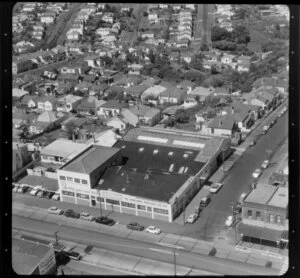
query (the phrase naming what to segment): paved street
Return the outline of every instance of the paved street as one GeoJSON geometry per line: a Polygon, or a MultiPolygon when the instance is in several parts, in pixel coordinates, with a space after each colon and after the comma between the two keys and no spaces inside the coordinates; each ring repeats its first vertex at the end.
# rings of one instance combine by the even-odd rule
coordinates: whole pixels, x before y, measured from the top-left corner
{"type": "MultiPolygon", "coordinates": [[[[121,237],[110,234],[101,233],[100,224],[87,222],[81,220],[67,219],[63,216],[48,215],[42,212],[41,213],[34,211],[28,212],[31,218],[14,215],[12,224],[14,229],[19,229],[29,231],[34,231],[35,234],[43,234],[49,236],[53,235],[55,231],[59,231],[58,235],[60,239],[69,240],[95,247],[145,258],[168,263],[172,263],[174,258],[173,248],[162,242],[163,234],[157,236],[157,241],[153,240],[154,235],[149,235],[144,232],[129,231],[126,227],[122,228],[118,228],[118,231],[128,236],[121,237]],[[141,240],[146,237],[151,237],[151,239],[146,241],[141,240]]],[[[194,268],[196,267],[206,271],[211,271],[226,274],[257,274],[274,275],[279,272],[276,270],[231,260],[204,255],[203,256],[194,241],[189,246],[193,249],[192,253],[188,251],[180,249],[176,251],[176,261],[178,265],[194,268]]],[[[113,231],[115,227],[104,227],[113,231]]]]}

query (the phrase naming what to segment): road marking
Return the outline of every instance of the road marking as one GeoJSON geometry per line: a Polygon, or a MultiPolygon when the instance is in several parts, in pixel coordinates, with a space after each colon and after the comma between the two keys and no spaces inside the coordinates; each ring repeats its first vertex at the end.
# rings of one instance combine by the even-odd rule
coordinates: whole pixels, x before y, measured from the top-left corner
{"type": "Polygon", "coordinates": [[[156,244],[169,247],[171,248],[182,249],[186,249],[184,247],[175,245],[174,244],[170,244],[166,243],[156,242],[156,244]]]}
{"type": "Polygon", "coordinates": [[[279,275],[282,275],[288,270],[289,266],[289,258],[285,258],[285,261],[280,271],[279,275]]]}
{"type": "MultiPolygon", "coordinates": [[[[153,248],[149,248],[149,250],[150,250],[163,253],[168,254],[172,254],[170,255],[174,254],[174,252],[168,251],[169,250],[159,249],[153,248]]],[[[176,254],[174,255],[178,255],[178,253],[175,253],[176,254]]]]}

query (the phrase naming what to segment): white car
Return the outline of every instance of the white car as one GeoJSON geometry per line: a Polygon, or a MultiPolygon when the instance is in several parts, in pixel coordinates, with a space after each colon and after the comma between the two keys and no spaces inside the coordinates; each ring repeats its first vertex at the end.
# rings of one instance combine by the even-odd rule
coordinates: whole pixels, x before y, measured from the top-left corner
{"type": "Polygon", "coordinates": [[[145,231],[151,233],[156,234],[160,234],[161,232],[162,231],[154,226],[149,226],[149,227],[145,229],[145,231]]]}
{"type": "Polygon", "coordinates": [[[233,223],[233,216],[228,216],[226,220],[225,224],[227,227],[231,227],[233,223]]]}
{"type": "Polygon", "coordinates": [[[59,193],[55,193],[52,197],[53,200],[59,201],[60,198],[60,194],[59,193]]]}
{"type": "Polygon", "coordinates": [[[252,175],[253,178],[257,178],[262,174],[262,170],[258,168],[258,169],[255,170],[252,175]]]}
{"type": "Polygon", "coordinates": [[[36,196],[36,195],[41,189],[41,187],[37,186],[38,187],[34,187],[30,192],[30,195],[36,196]]]}
{"type": "Polygon", "coordinates": [[[264,160],[261,166],[262,168],[266,169],[270,164],[269,160],[264,160]]]}
{"type": "Polygon", "coordinates": [[[194,223],[197,218],[198,218],[198,214],[194,213],[190,215],[187,220],[188,223],[194,223]]]}
{"type": "Polygon", "coordinates": [[[16,193],[18,190],[20,186],[16,185],[13,189],[13,193],[14,191],[16,193]]]}
{"type": "Polygon", "coordinates": [[[54,206],[53,206],[49,208],[48,211],[49,213],[59,215],[64,213],[64,211],[54,206]]]}
{"type": "Polygon", "coordinates": [[[88,221],[92,221],[96,218],[95,217],[86,212],[82,212],[81,214],[80,212],[80,219],[88,221]]]}
{"type": "Polygon", "coordinates": [[[210,188],[210,192],[215,193],[217,193],[219,190],[223,185],[222,183],[213,183],[210,188]]]}

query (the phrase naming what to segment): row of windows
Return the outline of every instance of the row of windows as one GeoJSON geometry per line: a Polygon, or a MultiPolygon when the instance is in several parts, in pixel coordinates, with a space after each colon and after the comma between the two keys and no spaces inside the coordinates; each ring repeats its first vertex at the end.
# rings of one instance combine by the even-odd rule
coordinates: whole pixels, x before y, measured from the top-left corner
{"type": "Polygon", "coordinates": [[[65,180],[77,183],[88,184],[88,181],[84,179],[81,179],[81,180],[77,178],[68,177],[62,176],[60,176],[60,180],[64,180],[65,182],[65,180]]]}
{"type": "MultiPolygon", "coordinates": [[[[281,217],[280,215],[276,215],[276,216],[272,214],[270,214],[269,217],[269,222],[274,223],[276,218],[276,222],[278,223],[281,223],[281,217]]],[[[261,217],[261,213],[260,211],[256,211],[255,214],[255,218],[259,220],[261,217]]],[[[252,218],[253,214],[252,210],[248,210],[247,212],[247,216],[248,218],[252,218]]]]}
{"type": "Polygon", "coordinates": [[[76,196],[79,198],[85,199],[89,199],[89,195],[86,194],[76,193],[76,196]]]}
{"type": "Polygon", "coordinates": [[[126,202],[121,202],[122,206],[131,208],[135,208],[135,204],[126,202]]]}
{"type": "Polygon", "coordinates": [[[62,190],[62,195],[70,196],[74,197],[75,196],[74,192],[73,192],[62,190]]]}
{"type": "Polygon", "coordinates": [[[118,205],[119,207],[120,203],[121,202],[114,200],[110,199],[106,199],[106,203],[109,203],[114,205],[118,205]]]}
{"type": "Polygon", "coordinates": [[[154,210],[154,212],[162,214],[164,214],[168,215],[168,210],[161,209],[157,208],[152,209],[154,210]]]}

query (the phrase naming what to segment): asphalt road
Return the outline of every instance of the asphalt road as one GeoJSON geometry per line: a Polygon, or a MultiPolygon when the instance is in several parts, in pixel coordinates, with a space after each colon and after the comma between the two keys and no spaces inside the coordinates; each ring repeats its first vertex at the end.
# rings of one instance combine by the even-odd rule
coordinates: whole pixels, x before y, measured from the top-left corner
{"type": "Polygon", "coordinates": [[[200,217],[194,226],[196,226],[203,237],[203,239],[208,239],[211,237],[221,236],[224,229],[226,217],[232,214],[232,209],[230,205],[231,203],[239,201],[240,195],[244,192],[249,192],[252,179],[252,174],[256,168],[259,168],[263,161],[268,158],[268,154],[265,150],[270,150],[274,152],[277,150],[288,136],[288,113],[285,113],[277,122],[273,127],[271,127],[266,135],[262,135],[258,140],[255,146],[249,147],[235,163],[228,172],[227,175],[223,181],[223,186],[219,192],[213,195],[211,203],[202,212],[200,217]]]}
{"type": "MultiPolygon", "coordinates": [[[[35,234],[53,235],[55,231],[59,230],[58,237],[61,239],[78,242],[96,247],[133,255],[158,261],[172,263],[174,262],[174,254],[172,249],[168,247],[158,245],[154,243],[149,243],[127,238],[122,238],[98,232],[89,231],[84,229],[65,226],[25,217],[14,215],[12,219],[12,225],[14,229],[31,231],[35,234]]],[[[176,263],[179,265],[215,272],[213,273],[244,275],[276,275],[277,271],[258,266],[250,265],[246,263],[236,262],[224,259],[198,254],[188,252],[181,250],[176,250],[176,263]]],[[[133,233],[140,233],[138,232],[130,232],[133,233]]]]}

